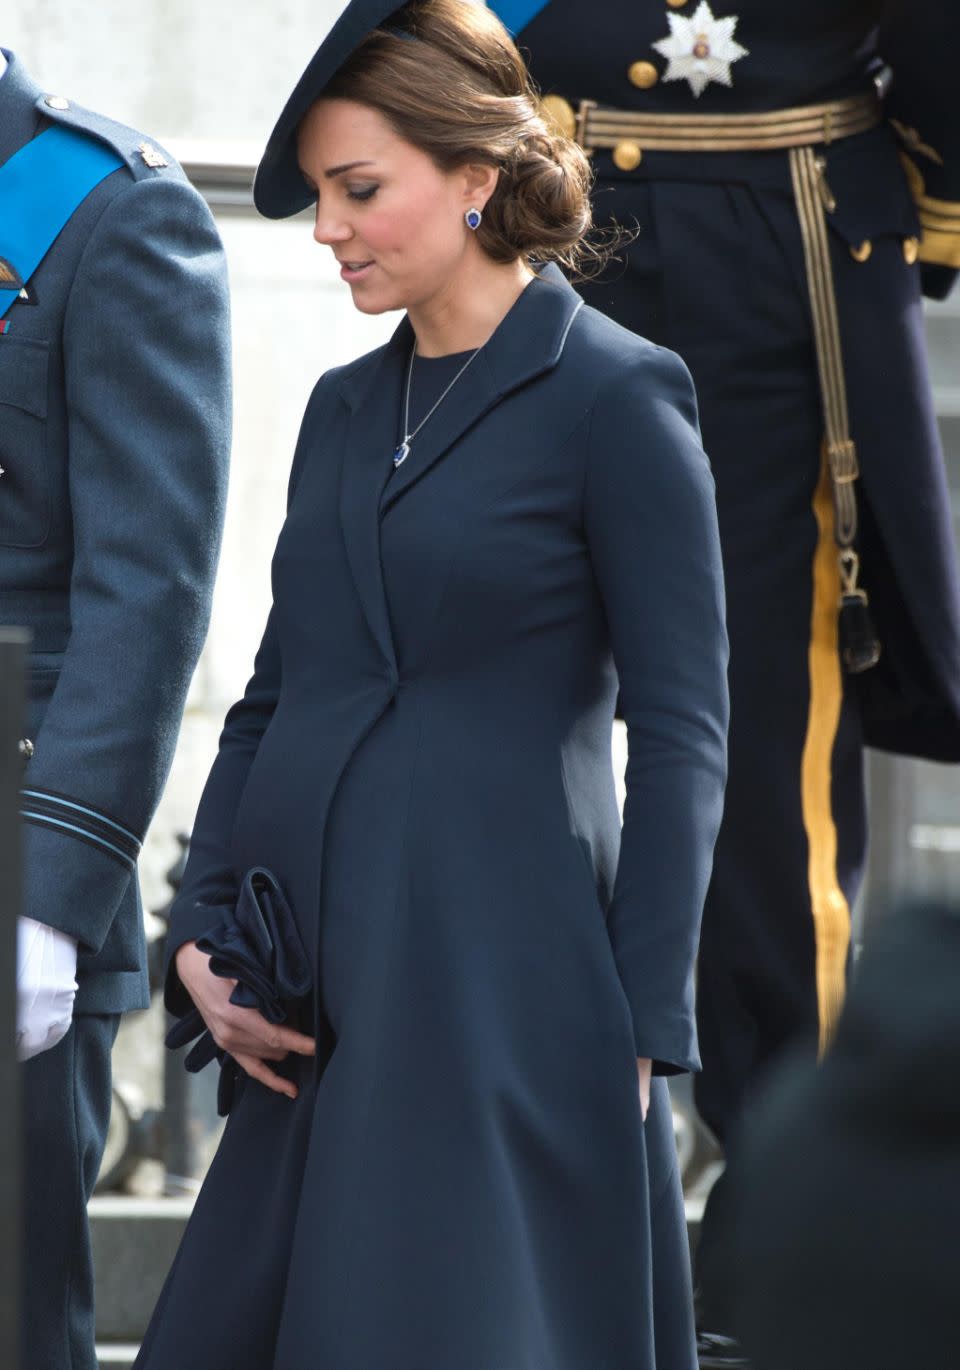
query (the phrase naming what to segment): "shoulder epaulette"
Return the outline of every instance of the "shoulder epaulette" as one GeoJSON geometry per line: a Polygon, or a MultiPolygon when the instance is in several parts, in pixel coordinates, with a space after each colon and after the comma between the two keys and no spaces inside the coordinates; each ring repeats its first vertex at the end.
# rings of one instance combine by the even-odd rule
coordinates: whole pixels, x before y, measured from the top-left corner
{"type": "Polygon", "coordinates": [[[185,180],[184,173],[174,157],[160,145],[137,131],[81,106],[59,95],[45,94],[38,99],[36,107],[39,114],[56,123],[90,135],[111,148],[121,159],[136,181],[161,175],[185,180]]]}

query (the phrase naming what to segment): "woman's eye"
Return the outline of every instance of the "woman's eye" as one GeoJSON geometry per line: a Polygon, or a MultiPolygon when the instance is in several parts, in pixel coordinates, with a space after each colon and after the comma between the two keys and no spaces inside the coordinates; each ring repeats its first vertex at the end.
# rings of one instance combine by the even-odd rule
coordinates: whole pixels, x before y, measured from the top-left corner
{"type": "Polygon", "coordinates": [[[347,190],[348,197],[354,200],[361,201],[367,201],[371,199],[379,187],[374,185],[360,190],[347,190]]]}

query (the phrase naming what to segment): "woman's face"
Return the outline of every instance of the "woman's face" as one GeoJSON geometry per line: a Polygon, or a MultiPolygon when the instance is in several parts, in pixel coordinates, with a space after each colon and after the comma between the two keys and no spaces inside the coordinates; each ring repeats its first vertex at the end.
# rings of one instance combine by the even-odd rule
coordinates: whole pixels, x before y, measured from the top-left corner
{"type": "Polygon", "coordinates": [[[298,134],[298,160],[306,180],[318,193],[314,236],[319,243],[331,246],[359,311],[372,314],[418,306],[436,297],[455,277],[467,253],[479,250],[463,216],[475,202],[481,210],[496,181],[496,171],[485,167],[462,168],[449,173],[442,172],[423,151],[401,138],[379,111],[351,100],[318,100],[303,119],[298,134]]]}

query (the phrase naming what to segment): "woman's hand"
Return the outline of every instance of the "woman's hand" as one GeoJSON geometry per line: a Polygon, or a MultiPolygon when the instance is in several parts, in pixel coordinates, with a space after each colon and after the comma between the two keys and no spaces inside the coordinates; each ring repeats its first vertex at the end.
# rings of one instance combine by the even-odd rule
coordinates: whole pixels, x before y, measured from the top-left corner
{"type": "Polygon", "coordinates": [[[639,1089],[643,1120],[646,1121],[650,1103],[651,1080],[652,1074],[652,1058],[637,1058],[639,1089]]]}
{"type": "Polygon", "coordinates": [[[204,1020],[217,1046],[228,1053],[247,1074],[271,1089],[295,1100],[298,1093],[296,1085],[269,1068],[264,1062],[282,1060],[291,1052],[306,1056],[315,1055],[314,1039],[292,1029],[270,1023],[256,1010],[231,1004],[229,998],[238,981],[214,975],[209,968],[210,957],[198,949],[195,940],[182,945],[176,953],[175,962],[178,975],[204,1020]]]}

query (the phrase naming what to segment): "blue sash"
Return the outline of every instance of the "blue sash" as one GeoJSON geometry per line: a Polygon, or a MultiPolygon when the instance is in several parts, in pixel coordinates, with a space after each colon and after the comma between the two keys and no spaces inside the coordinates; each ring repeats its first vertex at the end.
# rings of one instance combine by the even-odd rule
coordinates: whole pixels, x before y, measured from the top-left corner
{"type": "MultiPolygon", "coordinates": [[[[0,169],[0,257],[6,260],[25,285],[77,208],[100,181],[125,164],[116,152],[88,135],[60,126],[49,128],[17,151],[0,169]]],[[[0,286],[0,320],[20,294],[20,283],[13,288],[0,286]]]]}
{"type": "Polygon", "coordinates": [[[497,16],[513,37],[524,28],[547,4],[550,0],[488,0],[488,6],[497,16]]]}

